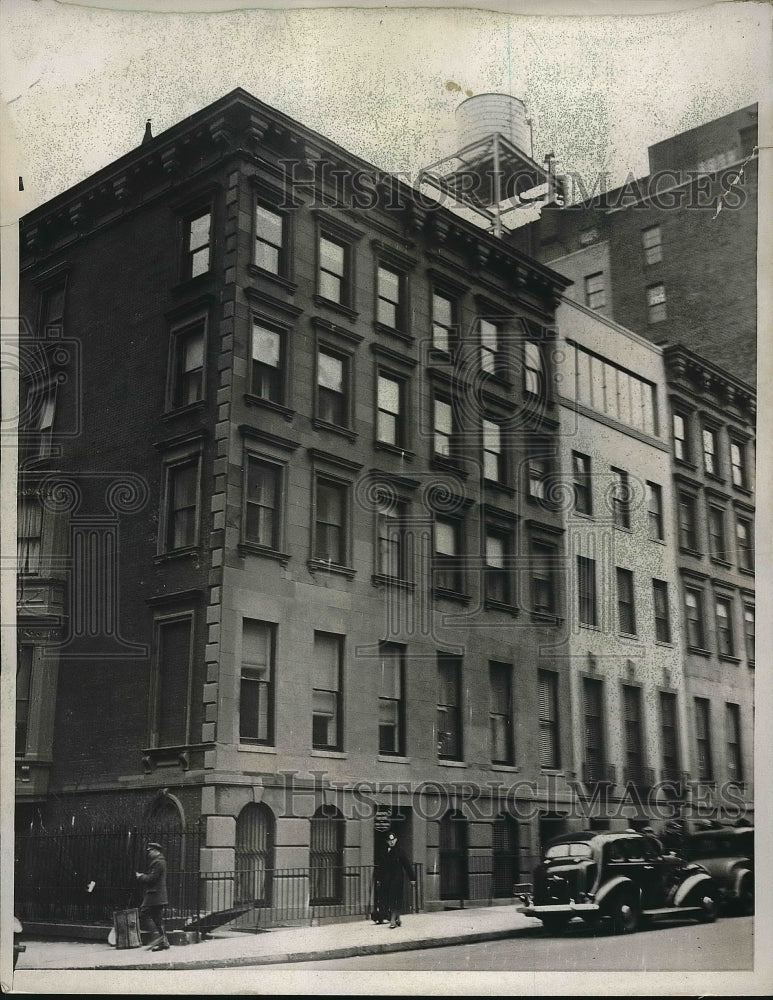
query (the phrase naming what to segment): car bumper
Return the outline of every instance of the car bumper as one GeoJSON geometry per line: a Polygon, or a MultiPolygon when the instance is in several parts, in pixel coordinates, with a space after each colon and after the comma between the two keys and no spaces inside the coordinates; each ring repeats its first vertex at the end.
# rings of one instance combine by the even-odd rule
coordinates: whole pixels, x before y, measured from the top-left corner
{"type": "Polygon", "coordinates": [[[566,904],[526,905],[528,906],[518,908],[518,911],[527,916],[537,917],[555,915],[582,916],[601,912],[597,903],[572,903],[566,904]]]}

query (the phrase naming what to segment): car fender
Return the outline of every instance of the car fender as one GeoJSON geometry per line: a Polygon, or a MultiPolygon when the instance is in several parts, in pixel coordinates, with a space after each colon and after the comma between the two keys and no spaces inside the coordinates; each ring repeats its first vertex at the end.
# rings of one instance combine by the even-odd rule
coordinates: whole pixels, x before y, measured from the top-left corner
{"type": "Polygon", "coordinates": [[[595,901],[598,905],[602,905],[607,898],[616,890],[622,886],[630,887],[636,891],[638,895],[635,885],[631,879],[624,876],[619,876],[604,884],[595,897],[595,901]]]}
{"type": "Polygon", "coordinates": [[[754,874],[750,869],[742,868],[734,873],[733,889],[736,894],[740,894],[740,893],[744,880],[748,878],[754,881],[754,874]]]}
{"type": "Polygon", "coordinates": [[[685,900],[697,885],[706,882],[713,884],[713,879],[705,872],[698,872],[688,877],[678,888],[674,898],[674,905],[677,906],[683,905],[685,900]]]}

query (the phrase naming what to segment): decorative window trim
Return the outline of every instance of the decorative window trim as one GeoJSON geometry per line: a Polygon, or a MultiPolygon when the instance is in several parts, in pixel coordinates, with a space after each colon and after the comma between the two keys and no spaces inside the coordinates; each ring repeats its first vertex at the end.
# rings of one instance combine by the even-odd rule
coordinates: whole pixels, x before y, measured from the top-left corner
{"type": "Polygon", "coordinates": [[[328,335],[329,331],[325,329],[323,333],[317,332],[314,355],[313,378],[314,391],[312,424],[315,428],[340,432],[354,441],[357,435],[354,426],[356,388],[355,373],[356,352],[349,342],[343,347],[328,335]],[[320,365],[320,353],[324,353],[343,361],[343,393],[344,423],[339,424],[325,420],[320,414],[320,385],[319,381],[320,365]]]}
{"type": "Polygon", "coordinates": [[[163,481],[156,556],[168,558],[196,551],[201,546],[202,507],[203,431],[198,433],[179,437],[163,445],[163,481]],[[196,509],[192,543],[178,548],[168,548],[167,543],[168,537],[171,494],[171,472],[175,467],[194,462],[196,462],[195,489],[196,499],[196,509]]]}
{"type": "Polygon", "coordinates": [[[207,359],[209,340],[210,312],[208,306],[198,310],[192,311],[187,319],[180,318],[170,324],[168,333],[169,339],[168,352],[165,415],[176,413],[207,403],[207,359]],[[201,393],[199,398],[189,403],[175,403],[174,399],[178,376],[179,346],[181,338],[189,332],[194,330],[201,324],[203,328],[202,335],[202,356],[201,393]]]}
{"type": "Polygon", "coordinates": [[[245,380],[247,388],[245,396],[248,402],[275,410],[290,419],[294,414],[292,394],[293,381],[290,377],[293,360],[293,347],[292,326],[265,316],[262,312],[250,309],[246,359],[247,369],[245,380]],[[278,373],[281,401],[272,400],[255,392],[253,382],[253,339],[256,324],[279,336],[280,363],[278,373]]]}
{"type": "Polygon", "coordinates": [[[166,745],[160,742],[160,725],[161,699],[160,676],[161,630],[164,625],[185,621],[190,623],[189,633],[187,683],[187,697],[185,703],[185,737],[182,743],[171,745],[178,746],[187,746],[191,744],[191,696],[194,670],[193,665],[196,634],[196,621],[197,617],[195,609],[187,608],[155,615],[153,619],[153,639],[154,645],[150,689],[148,726],[149,732],[148,749],[153,750],[163,749],[166,745]]]}
{"type": "Polygon", "coordinates": [[[283,561],[287,561],[289,557],[285,550],[286,519],[285,515],[287,486],[289,470],[287,461],[281,460],[253,448],[248,441],[244,441],[243,458],[241,518],[241,527],[239,549],[257,554],[271,554],[283,561]],[[247,525],[248,481],[250,460],[270,466],[277,470],[277,477],[274,513],[277,523],[274,529],[274,545],[267,545],[246,537],[247,525]]]}

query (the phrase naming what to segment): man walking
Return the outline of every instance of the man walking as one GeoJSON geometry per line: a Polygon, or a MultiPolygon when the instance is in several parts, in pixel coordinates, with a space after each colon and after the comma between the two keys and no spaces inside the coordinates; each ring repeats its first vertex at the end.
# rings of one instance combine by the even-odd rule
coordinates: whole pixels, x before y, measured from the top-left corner
{"type": "Polygon", "coordinates": [[[140,911],[140,920],[144,919],[152,934],[152,939],[148,946],[151,951],[161,951],[170,948],[164,929],[164,910],[168,903],[166,876],[167,864],[160,844],[151,841],[146,848],[149,861],[148,870],[144,873],[136,872],[136,877],[144,886],[144,893],[140,911]]]}
{"type": "Polygon", "coordinates": [[[398,846],[396,835],[391,831],[387,838],[387,850],[377,870],[377,890],[390,914],[390,929],[401,925],[401,917],[404,901],[404,874],[414,885],[414,879],[412,866],[402,849],[398,846]]]}

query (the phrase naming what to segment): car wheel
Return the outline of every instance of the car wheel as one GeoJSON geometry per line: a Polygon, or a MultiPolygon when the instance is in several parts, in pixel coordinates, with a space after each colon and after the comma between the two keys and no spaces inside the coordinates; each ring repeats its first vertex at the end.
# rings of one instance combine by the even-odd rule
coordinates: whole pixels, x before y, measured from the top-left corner
{"type": "Polygon", "coordinates": [[[560,916],[550,915],[552,916],[545,916],[540,918],[542,922],[545,931],[552,934],[557,934],[564,931],[568,923],[568,917],[560,916]]]}
{"type": "Polygon", "coordinates": [[[753,879],[745,879],[741,886],[737,907],[739,914],[747,916],[753,915],[755,910],[754,887],[753,879]]]}
{"type": "Polygon", "coordinates": [[[717,920],[718,912],[718,904],[714,891],[706,889],[698,897],[695,905],[700,906],[700,913],[698,918],[701,923],[711,923],[717,920]]]}
{"type": "Polygon", "coordinates": [[[623,896],[613,902],[608,912],[610,918],[611,930],[613,934],[628,934],[633,933],[638,929],[640,918],[640,912],[637,903],[629,897],[623,896]]]}

